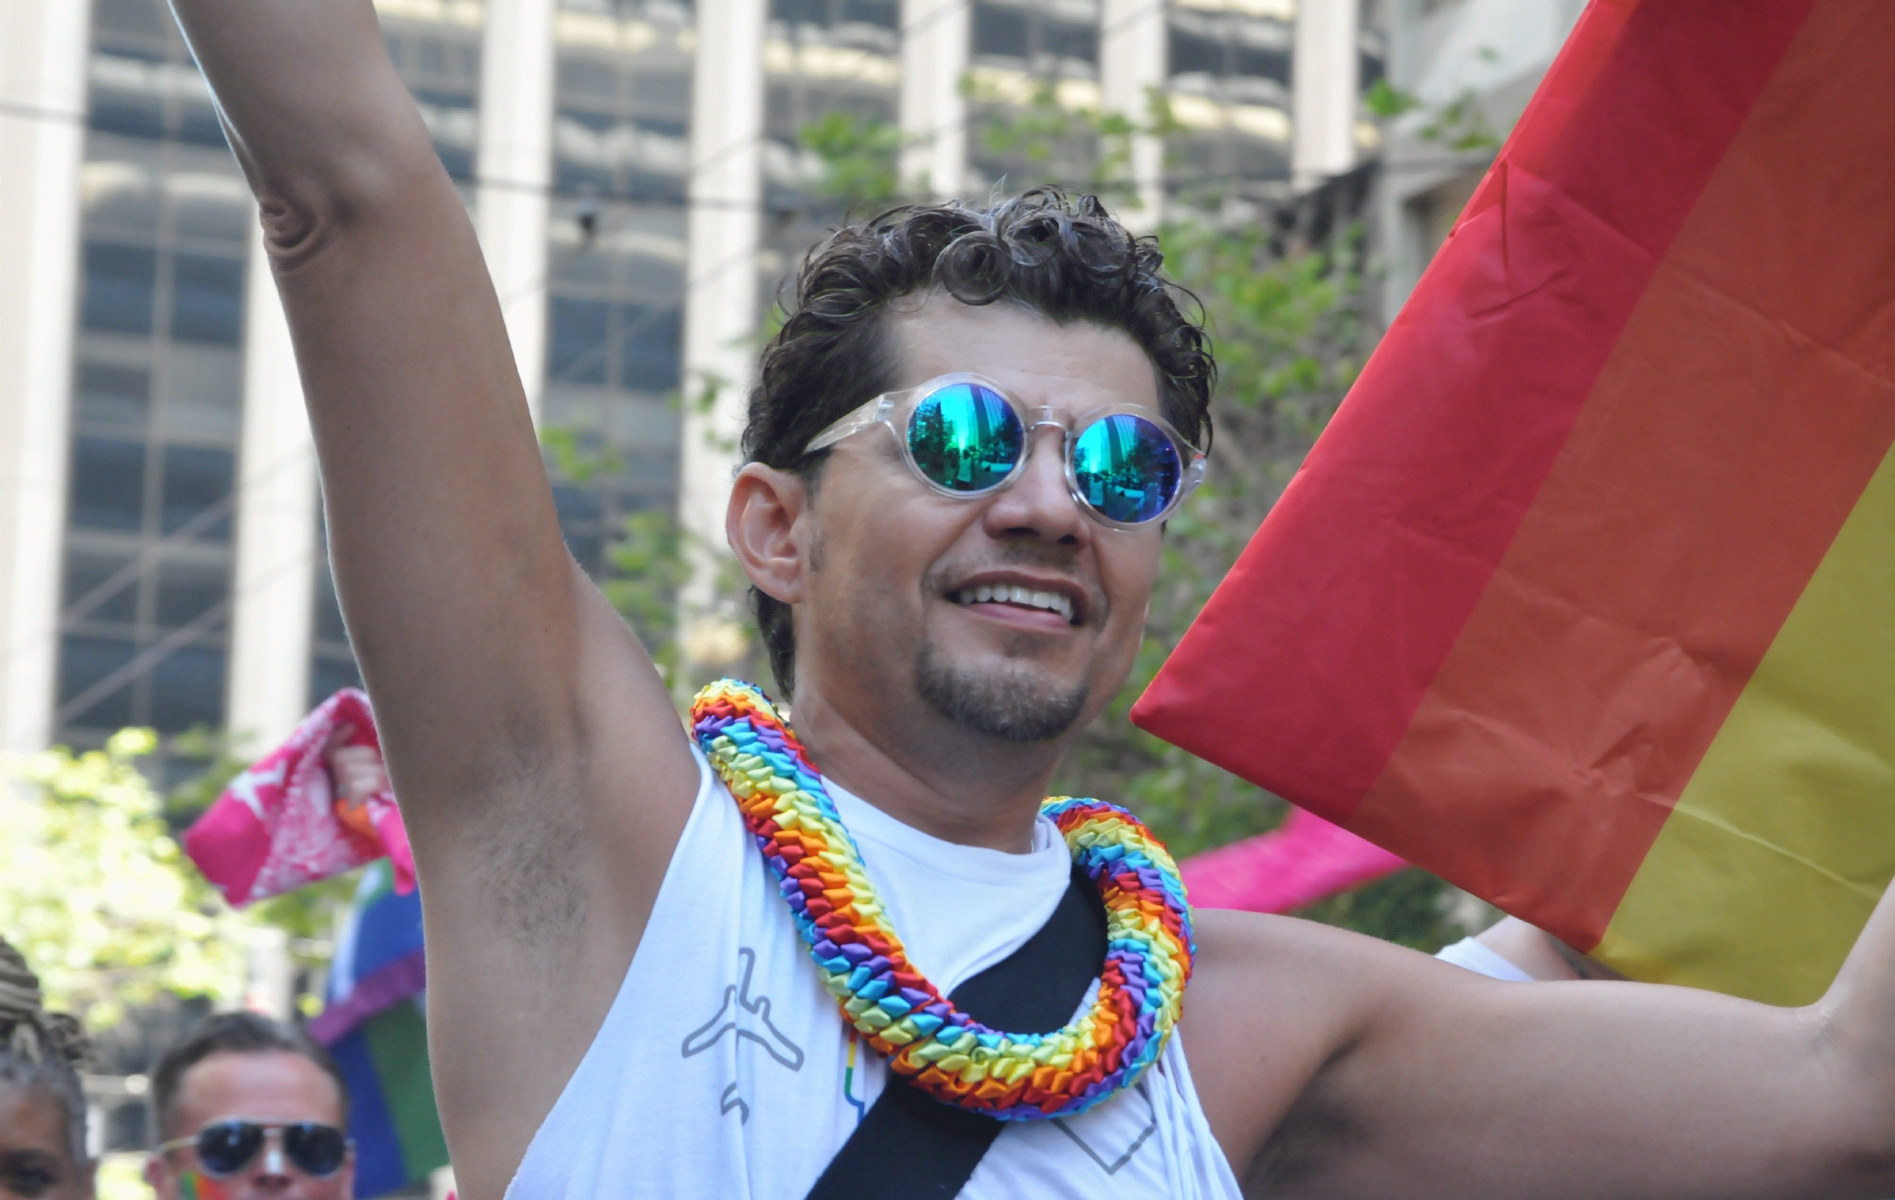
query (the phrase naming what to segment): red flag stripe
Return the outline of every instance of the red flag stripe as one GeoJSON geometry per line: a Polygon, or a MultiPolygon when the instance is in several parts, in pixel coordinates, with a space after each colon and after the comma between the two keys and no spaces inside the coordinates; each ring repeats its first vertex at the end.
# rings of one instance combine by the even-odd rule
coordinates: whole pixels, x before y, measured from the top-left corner
{"type": "Polygon", "coordinates": [[[1344,824],[1386,767],[1552,467],[1626,322],[1809,9],[1808,0],[1732,6],[1719,0],[1648,0],[1634,7],[1598,3],[1588,10],[1534,101],[1546,122],[1524,122],[1296,480],[1132,714],[1141,726],[1344,824]],[[1283,563],[1303,576],[1295,588],[1272,585],[1283,563]],[[1443,410],[1465,414],[1457,423],[1437,420],[1443,410]],[[1213,702],[1212,691],[1242,703],[1213,702]]]}
{"type": "Polygon", "coordinates": [[[1895,231],[1878,173],[1863,173],[1858,155],[1895,146],[1895,70],[1848,44],[1895,45],[1895,7],[1875,0],[1826,0],[1810,14],[1635,312],[1538,497],[1384,772],[1349,823],[1355,832],[1400,843],[1431,825],[1430,868],[1514,911],[1528,911],[1574,946],[1595,946],[1664,821],[1895,437],[1895,315],[1879,303],[1887,285],[1863,277],[1895,266],[1895,231]],[[1507,723],[1469,732],[1468,713],[1507,714],[1507,723]],[[1753,231],[1769,228],[1767,253],[1753,231]]]}

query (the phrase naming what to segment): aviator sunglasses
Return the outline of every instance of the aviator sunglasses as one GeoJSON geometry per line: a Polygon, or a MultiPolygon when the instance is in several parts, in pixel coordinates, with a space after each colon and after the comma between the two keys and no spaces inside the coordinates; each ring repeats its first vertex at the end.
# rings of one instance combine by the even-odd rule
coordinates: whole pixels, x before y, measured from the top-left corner
{"type": "Polygon", "coordinates": [[[1203,479],[1205,455],[1167,422],[1129,405],[1109,406],[1076,416],[1051,407],[1027,408],[978,375],[959,373],[938,377],[917,387],[878,395],[823,430],[805,447],[805,455],[821,451],[871,426],[884,425],[895,434],[907,466],[931,489],[951,497],[978,498],[1010,485],[1023,471],[1034,430],[1050,425],[1063,430],[1065,475],[1072,498],[1096,520],[1112,528],[1135,529],[1164,518],[1203,479]]]}
{"type": "Polygon", "coordinates": [[[214,1122],[203,1127],[193,1136],[162,1143],[158,1148],[162,1153],[187,1146],[194,1148],[200,1168],[211,1177],[227,1177],[243,1171],[265,1147],[269,1130],[279,1131],[283,1154],[302,1172],[317,1179],[334,1175],[346,1161],[349,1141],[341,1129],[318,1122],[266,1123],[232,1119],[214,1122]]]}

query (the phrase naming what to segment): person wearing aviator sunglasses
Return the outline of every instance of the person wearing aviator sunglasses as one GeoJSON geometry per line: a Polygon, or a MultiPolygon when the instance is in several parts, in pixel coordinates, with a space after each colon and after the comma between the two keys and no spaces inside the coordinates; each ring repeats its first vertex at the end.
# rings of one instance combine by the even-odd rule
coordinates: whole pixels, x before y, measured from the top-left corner
{"type": "Polygon", "coordinates": [[[146,1176],[161,1200],[352,1200],[353,1149],[346,1135],[347,1097],[339,1070],[326,1052],[299,1031],[253,1013],[230,1013],[208,1018],[163,1055],[153,1073],[153,1099],[162,1138],[147,1163],[146,1176]]]}
{"type": "MultiPolygon", "coordinates": [[[[1413,952],[1305,921],[1188,909],[1163,850],[1106,808],[1045,801],[1065,755],[1118,696],[1137,660],[1171,517],[1200,470],[1216,373],[1206,331],[1161,275],[1162,255],[1089,199],[1037,192],[993,203],[909,205],[839,228],[802,263],[742,414],[724,402],[682,443],[687,516],[723,502],[725,538],[749,582],[781,708],[734,681],[707,689],[682,732],[668,679],[567,551],[502,312],[465,209],[387,52],[371,0],[172,0],[262,212],[319,454],[334,574],[425,886],[431,1063],[459,1186],[474,1199],[957,1195],[970,1200],[1143,1196],[1585,1196],[1661,1200],[1887,1195],[1895,1181],[1895,902],[1884,901],[1829,999],[1788,1011],[1682,989],[1595,981],[1512,989],[1413,952]],[[954,995],[1020,959],[1056,922],[1080,930],[1047,939],[1083,972],[1020,1024],[989,1028],[981,1008],[1036,989],[1046,954],[963,1010],[954,995]],[[703,450],[743,426],[735,480],[703,450]],[[1092,915],[1108,891],[1126,936],[1107,939],[1092,915]]],[[[693,306],[688,343],[721,349],[744,339],[755,305],[693,306]]],[[[224,1116],[283,1122],[319,1116],[225,1105],[171,1139],[224,1116]]],[[[1247,736],[1251,697],[1230,695],[1219,735],[1247,736]]],[[[1380,604],[1333,579],[1335,604],[1380,604]]],[[[705,48],[728,6],[703,5],[705,48]]],[[[1310,745],[1312,771],[1338,751],[1310,745]]]]}

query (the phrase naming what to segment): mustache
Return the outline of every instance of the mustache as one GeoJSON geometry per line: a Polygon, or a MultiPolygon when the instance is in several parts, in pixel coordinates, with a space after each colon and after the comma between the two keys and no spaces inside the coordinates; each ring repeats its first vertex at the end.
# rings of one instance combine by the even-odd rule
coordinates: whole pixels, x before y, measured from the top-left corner
{"type": "Polygon", "coordinates": [[[932,566],[921,580],[924,594],[939,595],[952,589],[957,582],[986,570],[1009,567],[1032,567],[1058,574],[1083,592],[1087,600],[1088,623],[1104,620],[1110,610],[1103,589],[1096,580],[1086,578],[1077,569],[1078,552],[1054,546],[1019,544],[1003,544],[995,553],[981,556],[978,560],[943,562],[932,566]]]}

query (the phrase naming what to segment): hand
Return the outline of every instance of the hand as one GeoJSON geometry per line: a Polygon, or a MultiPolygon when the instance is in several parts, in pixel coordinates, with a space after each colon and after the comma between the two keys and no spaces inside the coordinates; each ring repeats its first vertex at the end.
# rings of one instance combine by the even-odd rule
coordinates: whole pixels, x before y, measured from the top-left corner
{"type": "Polygon", "coordinates": [[[375,746],[360,745],[356,746],[332,746],[328,752],[328,764],[334,784],[335,796],[351,811],[360,809],[367,799],[388,790],[389,784],[381,754],[375,746]]]}

